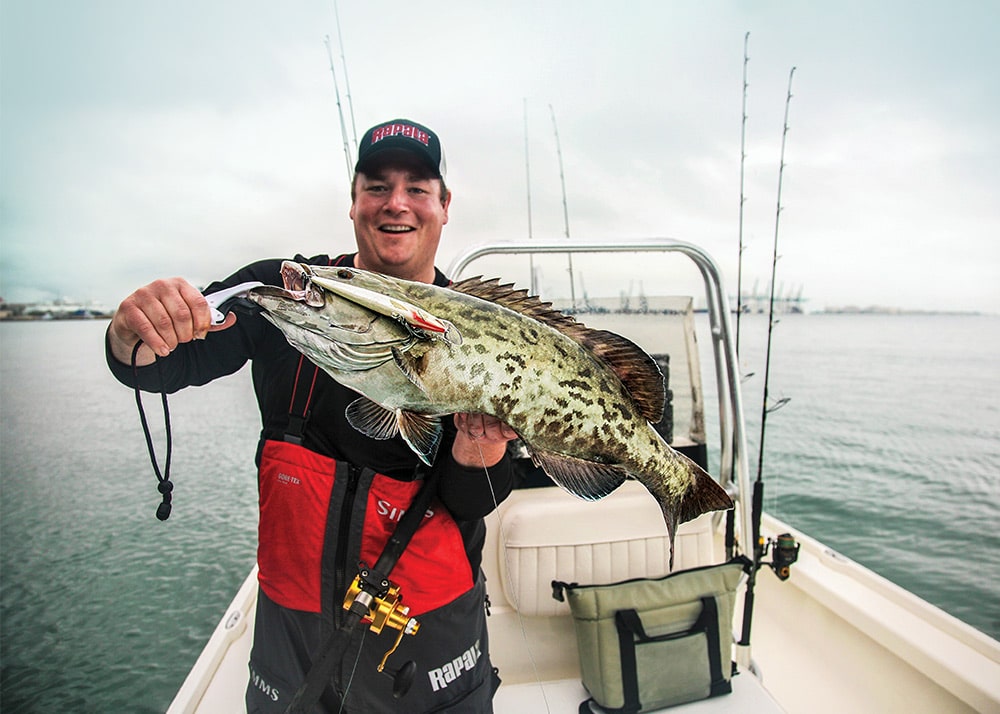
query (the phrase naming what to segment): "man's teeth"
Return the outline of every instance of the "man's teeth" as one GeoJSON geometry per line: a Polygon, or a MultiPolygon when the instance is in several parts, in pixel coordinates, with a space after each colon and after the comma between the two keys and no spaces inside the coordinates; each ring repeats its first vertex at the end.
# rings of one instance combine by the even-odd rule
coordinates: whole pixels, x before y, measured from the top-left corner
{"type": "Polygon", "coordinates": [[[381,229],[382,231],[399,233],[406,232],[413,230],[411,226],[382,226],[381,229]]]}

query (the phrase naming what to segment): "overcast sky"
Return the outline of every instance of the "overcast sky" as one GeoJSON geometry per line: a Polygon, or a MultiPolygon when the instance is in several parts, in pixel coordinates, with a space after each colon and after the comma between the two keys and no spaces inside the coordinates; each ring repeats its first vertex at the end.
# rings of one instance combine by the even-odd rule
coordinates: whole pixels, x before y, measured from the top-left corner
{"type": "MultiPolygon", "coordinates": [[[[730,292],[735,291],[740,199],[740,135],[745,33],[750,32],[743,287],[769,280],[783,115],[790,68],[794,67],[779,238],[778,281],[808,299],[808,310],[851,304],[1000,312],[1000,3],[989,0],[798,2],[456,1],[339,0],[338,9],[357,135],[374,123],[402,115],[430,125],[444,140],[454,198],[438,261],[443,268],[463,249],[488,241],[528,239],[524,116],[527,107],[533,238],[561,241],[565,230],[550,104],[558,120],[571,235],[582,240],[673,237],[704,246],[722,266],[730,292]]],[[[0,6],[0,163],[0,296],[11,302],[64,297],[116,305],[131,290],[157,277],[179,274],[202,285],[258,258],[351,250],[353,239],[341,125],[324,36],[331,39],[348,131],[351,123],[332,0],[278,3],[259,0],[4,0],[0,6]]],[[[618,294],[587,272],[590,294],[618,294]]]]}

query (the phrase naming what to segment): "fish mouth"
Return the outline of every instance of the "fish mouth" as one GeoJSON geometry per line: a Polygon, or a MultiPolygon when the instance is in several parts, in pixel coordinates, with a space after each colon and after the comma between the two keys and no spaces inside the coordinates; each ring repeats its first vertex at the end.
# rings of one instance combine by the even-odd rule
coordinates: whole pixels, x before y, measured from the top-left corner
{"type": "Polygon", "coordinates": [[[309,267],[292,261],[283,261],[280,272],[283,281],[284,291],[289,298],[298,301],[303,302],[310,307],[321,308],[325,305],[324,289],[312,282],[313,273],[309,267]]]}
{"type": "MultiPolygon", "coordinates": [[[[264,285],[251,289],[246,296],[261,308],[262,316],[284,334],[289,343],[317,364],[341,372],[355,372],[373,369],[393,359],[393,350],[406,351],[416,340],[413,334],[394,322],[385,320],[383,315],[324,287],[331,279],[317,276],[311,266],[286,260],[281,266],[282,286],[264,285]]],[[[343,279],[340,271],[351,272],[344,268],[335,270],[339,279],[343,279]]]]}
{"type": "Polygon", "coordinates": [[[420,338],[441,339],[454,345],[462,344],[462,336],[451,322],[437,317],[404,299],[362,285],[354,284],[354,278],[365,271],[341,266],[325,274],[316,274],[311,266],[291,261],[283,261],[280,271],[284,288],[271,287],[257,288],[257,298],[251,293],[250,297],[260,304],[264,296],[278,297],[304,304],[317,310],[324,308],[328,299],[344,300],[372,314],[384,316],[406,327],[413,336],[420,338]]]}
{"type": "Polygon", "coordinates": [[[312,282],[313,273],[308,266],[290,261],[283,261],[280,272],[284,286],[263,285],[250,290],[248,296],[253,300],[255,296],[268,297],[277,297],[301,303],[313,308],[320,309],[324,307],[326,303],[325,292],[322,287],[312,282]]]}

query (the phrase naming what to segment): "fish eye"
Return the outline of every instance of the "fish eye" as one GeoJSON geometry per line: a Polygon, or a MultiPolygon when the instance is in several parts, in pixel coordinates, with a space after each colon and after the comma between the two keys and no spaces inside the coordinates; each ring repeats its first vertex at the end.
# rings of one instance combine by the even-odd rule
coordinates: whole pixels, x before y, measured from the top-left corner
{"type": "Polygon", "coordinates": [[[350,270],[342,269],[337,272],[337,277],[341,279],[348,280],[353,278],[353,274],[350,270]]]}

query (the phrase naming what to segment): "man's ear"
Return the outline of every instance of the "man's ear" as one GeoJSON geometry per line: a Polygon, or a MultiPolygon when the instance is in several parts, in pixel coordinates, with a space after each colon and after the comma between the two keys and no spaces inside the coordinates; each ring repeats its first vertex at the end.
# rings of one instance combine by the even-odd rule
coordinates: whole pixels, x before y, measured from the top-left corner
{"type": "Polygon", "coordinates": [[[446,191],[446,194],[442,202],[444,213],[444,217],[443,224],[447,224],[448,220],[448,211],[452,197],[452,193],[450,189],[446,191]]]}

